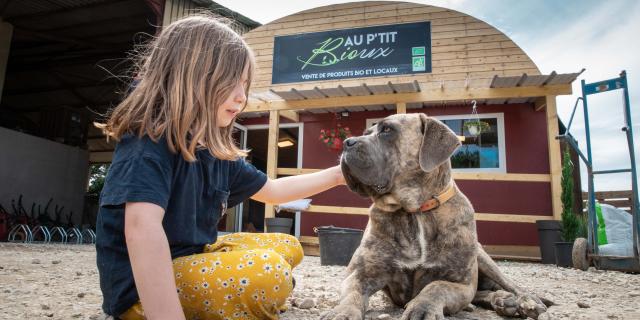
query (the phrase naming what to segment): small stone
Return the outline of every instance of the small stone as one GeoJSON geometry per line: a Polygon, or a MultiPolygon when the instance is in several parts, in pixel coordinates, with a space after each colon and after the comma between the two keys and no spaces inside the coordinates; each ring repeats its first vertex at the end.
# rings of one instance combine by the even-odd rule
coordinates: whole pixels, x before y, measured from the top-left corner
{"type": "Polygon", "coordinates": [[[10,289],[6,289],[2,292],[7,293],[11,293],[11,290],[10,289]]]}
{"type": "Polygon", "coordinates": [[[596,283],[597,284],[601,282],[597,279],[592,279],[591,281],[592,283],[596,283]]]}
{"type": "Polygon", "coordinates": [[[388,313],[384,313],[379,315],[378,315],[377,319],[380,320],[388,320],[392,319],[391,315],[387,314],[388,313]]]}
{"type": "Polygon", "coordinates": [[[629,296],[632,297],[636,297],[640,296],[640,291],[633,291],[629,293],[629,296]]]}
{"type": "Polygon", "coordinates": [[[83,314],[81,313],[75,313],[77,314],[73,314],[72,317],[74,318],[78,318],[82,317],[83,314]]]}
{"type": "Polygon", "coordinates": [[[583,308],[590,308],[590,305],[586,303],[579,301],[581,302],[577,302],[578,307],[583,308]]]}
{"type": "Polygon", "coordinates": [[[76,276],[82,276],[83,275],[82,272],[78,271],[76,272],[76,276]]]}
{"type": "Polygon", "coordinates": [[[587,296],[589,298],[596,298],[597,296],[598,295],[594,293],[587,296]]]}
{"type": "Polygon", "coordinates": [[[86,294],[82,292],[80,293],[78,293],[77,296],[78,298],[82,298],[85,297],[86,294]]]}
{"type": "Polygon", "coordinates": [[[32,259],[32,262],[30,263],[35,264],[41,264],[41,261],[38,259],[32,259]]]}
{"type": "Polygon", "coordinates": [[[45,304],[41,304],[41,309],[44,310],[50,310],[50,306],[45,304]]]}
{"type": "Polygon", "coordinates": [[[55,315],[52,313],[47,313],[46,316],[51,318],[52,317],[55,315]]]}
{"type": "Polygon", "coordinates": [[[551,320],[551,318],[549,314],[545,312],[545,313],[540,314],[537,319],[540,320],[551,320]]]}
{"type": "Polygon", "coordinates": [[[55,264],[60,264],[61,262],[61,260],[54,260],[50,263],[55,264]]]}
{"type": "Polygon", "coordinates": [[[304,298],[306,299],[300,300],[302,301],[296,300],[296,306],[300,309],[310,309],[314,307],[316,303],[315,302],[313,299],[309,298],[304,298]]]}

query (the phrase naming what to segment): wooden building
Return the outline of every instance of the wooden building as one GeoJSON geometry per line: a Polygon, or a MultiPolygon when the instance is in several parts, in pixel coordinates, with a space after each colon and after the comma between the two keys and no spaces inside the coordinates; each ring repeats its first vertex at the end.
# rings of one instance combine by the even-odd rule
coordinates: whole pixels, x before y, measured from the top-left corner
{"type": "MultiPolygon", "coordinates": [[[[293,14],[251,30],[243,36],[256,53],[258,73],[254,80],[248,106],[239,122],[248,137],[248,146],[256,152],[253,160],[272,177],[310,172],[337,164],[338,153],[330,151],[319,138],[321,130],[347,126],[355,136],[376,120],[395,113],[423,113],[441,119],[466,140],[452,158],[455,181],[475,206],[479,240],[494,256],[540,257],[535,220],[559,219],[561,213],[560,190],[561,159],[559,143],[554,137],[559,133],[555,96],[571,94],[571,84],[580,73],[560,74],[543,74],[525,52],[502,32],[477,18],[445,8],[404,2],[376,2],[347,3],[321,7],[293,14]],[[470,134],[465,124],[475,119],[486,122],[489,129],[477,136],[470,134]],[[278,147],[278,143],[286,140],[293,141],[294,147],[278,147]],[[477,115],[472,111],[473,100],[477,101],[477,115]],[[390,59],[396,54],[404,54],[403,58],[390,59]],[[264,131],[252,135],[252,129],[264,131]]],[[[296,231],[309,254],[317,254],[317,237],[313,227],[330,225],[365,229],[370,201],[339,187],[315,196],[309,209],[296,215],[296,231]]],[[[266,218],[276,215],[273,206],[264,208],[266,218]]]]}

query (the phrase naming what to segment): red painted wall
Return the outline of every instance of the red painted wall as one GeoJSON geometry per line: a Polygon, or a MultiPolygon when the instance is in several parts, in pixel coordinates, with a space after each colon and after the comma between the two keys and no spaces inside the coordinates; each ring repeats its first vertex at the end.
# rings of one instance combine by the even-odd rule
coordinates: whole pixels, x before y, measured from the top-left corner
{"type": "MultiPolygon", "coordinates": [[[[549,170],[546,121],[545,111],[536,112],[531,104],[511,104],[509,105],[482,105],[478,107],[478,113],[504,113],[506,159],[507,173],[548,174],[549,170]]],[[[545,182],[521,182],[457,180],[458,185],[473,204],[476,212],[489,213],[535,215],[543,215],[548,216],[552,214],[550,184],[545,182]]],[[[339,154],[331,151],[319,140],[320,129],[334,128],[338,122],[344,127],[349,127],[354,135],[360,135],[364,131],[366,119],[383,117],[395,113],[395,111],[375,111],[353,112],[347,117],[336,118],[333,113],[324,114],[300,115],[300,121],[304,123],[303,168],[325,168],[338,164],[339,154]]],[[[538,240],[535,224],[478,221],[477,226],[480,242],[486,245],[538,245],[538,240]]],[[[329,225],[364,229],[368,220],[366,216],[303,212],[301,222],[301,234],[305,236],[317,236],[313,231],[313,227],[329,225]]],[[[345,187],[338,187],[314,196],[311,204],[353,207],[368,207],[372,202],[351,192],[345,187]]],[[[446,115],[463,115],[472,113],[470,106],[447,106],[408,110],[409,113],[422,112],[431,116],[446,115]]],[[[269,123],[267,118],[245,119],[241,124],[245,125],[269,123]]]]}

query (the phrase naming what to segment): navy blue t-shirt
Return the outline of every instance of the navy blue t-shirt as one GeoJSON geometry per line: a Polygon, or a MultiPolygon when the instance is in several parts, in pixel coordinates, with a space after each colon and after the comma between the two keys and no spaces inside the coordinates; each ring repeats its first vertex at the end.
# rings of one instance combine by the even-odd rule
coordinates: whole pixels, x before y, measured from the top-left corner
{"type": "Polygon", "coordinates": [[[196,151],[197,162],[188,162],[179,154],[171,153],[164,138],[156,143],[147,136],[141,138],[131,135],[125,135],[117,144],[111,166],[107,175],[100,199],[100,205],[97,221],[97,264],[100,276],[100,284],[103,295],[103,309],[107,314],[119,316],[139,300],[135,285],[127,250],[124,233],[124,206],[126,202],[147,202],[156,204],[165,209],[163,225],[169,243],[172,258],[201,253],[205,244],[215,243],[217,236],[217,224],[223,211],[228,207],[232,207],[252,196],[263,187],[267,180],[266,175],[241,159],[234,161],[220,160],[214,157],[205,149],[196,151]]]}

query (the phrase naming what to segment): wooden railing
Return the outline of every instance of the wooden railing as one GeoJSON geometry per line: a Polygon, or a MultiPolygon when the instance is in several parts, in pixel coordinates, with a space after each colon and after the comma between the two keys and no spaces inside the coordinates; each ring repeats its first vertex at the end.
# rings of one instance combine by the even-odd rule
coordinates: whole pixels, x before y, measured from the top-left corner
{"type": "MultiPolygon", "coordinates": [[[[626,211],[630,213],[633,205],[632,196],[632,190],[619,190],[617,191],[604,191],[596,192],[595,195],[596,200],[601,203],[608,204],[626,211]]],[[[583,204],[583,208],[587,208],[588,195],[587,191],[582,193],[583,204]]]]}
{"type": "MultiPolygon", "coordinates": [[[[532,182],[550,182],[552,177],[548,174],[518,174],[496,173],[453,173],[454,180],[472,180],[495,181],[509,181],[532,182]]],[[[505,214],[491,213],[475,213],[476,220],[481,221],[506,222],[529,223],[535,223],[536,220],[550,220],[555,218],[550,215],[525,215],[510,213],[505,214]]],[[[354,207],[334,206],[311,205],[306,211],[310,212],[361,215],[368,215],[369,208],[354,207]]],[[[321,169],[278,168],[277,169],[277,175],[297,175],[316,172],[321,169]]]]}

